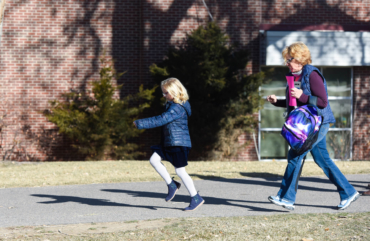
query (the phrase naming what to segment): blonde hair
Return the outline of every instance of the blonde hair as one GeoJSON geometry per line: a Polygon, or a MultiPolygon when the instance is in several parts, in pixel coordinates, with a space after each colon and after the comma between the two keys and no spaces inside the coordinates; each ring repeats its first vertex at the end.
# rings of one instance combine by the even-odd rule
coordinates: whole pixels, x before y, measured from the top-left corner
{"type": "Polygon", "coordinates": [[[173,100],[175,103],[182,104],[186,102],[189,98],[188,94],[186,89],[178,79],[174,78],[169,78],[167,79],[162,81],[161,83],[161,87],[166,89],[171,95],[174,99],[173,100]]]}
{"type": "Polygon", "coordinates": [[[295,59],[298,62],[304,66],[305,65],[310,64],[312,63],[310,51],[306,45],[302,42],[296,42],[285,48],[284,49],[282,52],[282,56],[284,60],[285,64],[287,61],[287,55],[289,55],[295,59]]]}

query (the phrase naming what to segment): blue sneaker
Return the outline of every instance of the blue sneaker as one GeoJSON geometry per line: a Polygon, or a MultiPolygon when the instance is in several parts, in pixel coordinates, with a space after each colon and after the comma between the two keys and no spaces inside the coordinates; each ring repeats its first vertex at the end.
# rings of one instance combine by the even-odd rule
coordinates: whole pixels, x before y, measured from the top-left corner
{"type": "Polygon", "coordinates": [[[281,206],[291,211],[295,210],[294,203],[280,198],[279,196],[270,196],[269,195],[268,200],[271,202],[279,206],[281,206]]]}
{"type": "Polygon", "coordinates": [[[203,198],[198,194],[196,195],[192,197],[191,196],[191,201],[189,206],[188,207],[183,210],[185,211],[193,211],[197,209],[199,207],[205,202],[203,198]]]}
{"type": "Polygon", "coordinates": [[[351,203],[357,200],[360,196],[361,195],[357,192],[351,196],[347,199],[341,201],[341,203],[337,206],[338,208],[338,210],[343,210],[349,207],[351,203]]]}
{"type": "Polygon", "coordinates": [[[168,194],[166,198],[165,199],[166,202],[168,202],[172,200],[175,196],[177,192],[181,186],[181,184],[180,183],[173,180],[172,181],[168,186],[168,194]]]}

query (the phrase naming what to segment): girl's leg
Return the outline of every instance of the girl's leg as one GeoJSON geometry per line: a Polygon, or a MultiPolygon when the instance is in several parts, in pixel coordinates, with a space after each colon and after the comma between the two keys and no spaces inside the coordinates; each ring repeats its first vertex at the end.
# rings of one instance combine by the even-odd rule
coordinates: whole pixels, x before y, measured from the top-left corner
{"type": "Polygon", "coordinates": [[[180,167],[182,168],[177,168],[175,169],[178,176],[179,176],[186,187],[191,197],[190,204],[189,206],[184,209],[184,211],[193,211],[197,209],[199,207],[205,202],[203,198],[198,194],[196,190],[193,182],[191,178],[188,174],[185,169],[185,167],[180,167]]]}
{"type": "Polygon", "coordinates": [[[191,197],[197,195],[197,192],[194,185],[193,181],[187,172],[186,173],[185,167],[180,167],[182,168],[175,168],[176,173],[180,178],[187,189],[191,197]]]}
{"type": "Polygon", "coordinates": [[[167,184],[167,185],[171,184],[172,180],[166,168],[161,162],[162,158],[155,152],[154,152],[150,159],[150,163],[153,167],[165,181],[167,184]]]}

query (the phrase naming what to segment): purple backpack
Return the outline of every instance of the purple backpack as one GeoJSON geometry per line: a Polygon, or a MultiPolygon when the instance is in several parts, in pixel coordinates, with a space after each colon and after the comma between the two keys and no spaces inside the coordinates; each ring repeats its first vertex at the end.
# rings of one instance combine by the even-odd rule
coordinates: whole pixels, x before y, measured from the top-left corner
{"type": "Polygon", "coordinates": [[[300,155],[307,151],[311,149],[313,144],[316,142],[321,125],[323,121],[323,117],[318,107],[314,105],[308,104],[297,108],[290,112],[285,122],[281,132],[282,136],[286,139],[291,148],[296,151],[297,154],[300,155]]]}

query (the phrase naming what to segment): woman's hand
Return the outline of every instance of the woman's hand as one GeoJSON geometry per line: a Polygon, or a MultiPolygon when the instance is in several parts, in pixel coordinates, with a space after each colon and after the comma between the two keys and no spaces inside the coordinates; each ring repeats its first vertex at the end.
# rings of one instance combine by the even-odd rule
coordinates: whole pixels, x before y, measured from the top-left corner
{"type": "Polygon", "coordinates": [[[301,96],[303,92],[301,89],[298,89],[294,87],[295,88],[293,88],[289,91],[291,91],[291,96],[297,99],[299,99],[301,96]]]}
{"type": "Polygon", "coordinates": [[[275,95],[270,95],[267,97],[267,101],[271,103],[276,103],[277,101],[277,99],[275,95]]]}

